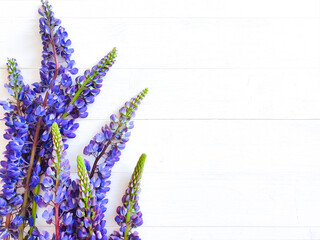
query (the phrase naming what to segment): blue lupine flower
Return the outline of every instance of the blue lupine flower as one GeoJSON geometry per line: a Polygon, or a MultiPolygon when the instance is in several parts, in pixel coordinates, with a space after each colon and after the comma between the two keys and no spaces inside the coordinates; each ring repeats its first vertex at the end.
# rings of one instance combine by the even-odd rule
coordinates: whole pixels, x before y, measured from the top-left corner
{"type": "MultiPolygon", "coordinates": [[[[14,98],[9,100],[0,102],[0,103],[6,112],[3,119],[7,128],[5,131],[4,138],[8,140],[8,141],[4,155],[7,161],[1,161],[0,177],[4,183],[0,195],[0,222],[6,224],[1,224],[0,231],[2,237],[9,236],[16,237],[18,233],[18,227],[22,222],[22,218],[13,214],[18,211],[23,201],[23,195],[21,192],[17,192],[17,188],[20,187],[23,181],[28,160],[25,156],[30,150],[29,135],[29,123],[23,115],[23,112],[26,110],[30,103],[29,101],[21,101],[25,98],[31,101],[35,98],[35,94],[28,86],[23,83],[23,78],[20,73],[16,59],[8,59],[7,68],[9,74],[8,78],[9,82],[5,86],[8,90],[9,94],[14,98]],[[13,219],[10,221],[4,221],[4,218],[8,218],[13,219]]],[[[35,184],[36,179],[32,179],[31,184],[35,184]]]]}
{"type": "Polygon", "coordinates": [[[29,236],[28,240],[48,240],[50,239],[50,235],[47,231],[43,231],[41,232],[36,228],[34,228],[32,232],[32,235],[29,236]]]}
{"type": "Polygon", "coordinates": [[[110,236],[109,240],[140,240],[137,231],[133,232],[133,229],[138,227],[142,225],[143,221],[142,216],[138,202],[139,200],[140,186],[144,165],[145,163],[146,155],[142,154],[137,164],[133,173],[127,189],[126,188],[125,194],[122,199],[123,206],[119,206],[117,209],[117,214],[115,220],[120,227],[120,231],[116,231],[112,234],[110,236]]]}
{"type": "Polygon", "coordinates": [[[84,118],[88,116],[87,109],[87,105],[93,103],[96,96],[100,93],[100,89],[102,86],[103,78],[107,73],[112,65],[114,64],[117,53],[115,47],[113,50],[100,60],[98,64],[91,68],[91,70],[86,70],[82,76],[78,76],[75,80],[76,84],[72,87],[69,83],[71,81],[68,76],[64,75],[62,76],[64,84],[71,86],[66,87],[65,93],[69,96],[68,100],[65,100],[66,106],[66,111],[63,115],[63,118],[69,114],[74,118],[78,118],[79,117],[84,118]]]}
{"type": "Polygon", "coordinates": [[[95,193],[93,186],[90,181],[85,164],[84,159],[80,156],[77,157],[77,162],[79,182],[79,199],[78,208],[76,212],[77,220],[77,234],[80,239],[88,239],[97,236],[93,228],[93,222],[95,219],[97,212],[93,210],[96,204],[95,193]]]}
{"type": "Polygon", "coordinates": [[[72,40],[68,39],[68,34],[65,30],[61,25],[61,21],[54,16],[51,5],[49,5],[48,1],[42,0],[42,7],[38,11],[41,16],[39,22],[40,31],[43,47],[42,55],[43,59],[41,63],[40,74],[41,80],[41,84],[36,83],[34,86],[38,91],[45,92],[48,87],[52,84],[51,80],[53,79],[55,74],[60,75],[64,72],[64,75],[71,74],[76,74],[78,71],[78,69],[73,67],[75,62],[71,60],[71,56],[74,51],[71,47],[70,49],[71,41],[72,40]],[[64,63],[59,66],[56,66],[56,58],[60,58],[64,59],[64,63]],[[56,70],[60,70],[57,73],[56,70]]]}
{"type": "Polygon", "coordinates": [[[115,115],[110,115],[111,123],[102,128],[102,132],[97,134],[84,149],[83,154],[96,157],[90,174],[96,190],[97,201],[101,203],[99,207],[103,213],[106,211],[105,203],[103,200],[110,189],[109,187],[110,183],[109,179],[111,175],[111,170],[115,163],[120,160],[121,151],[124,147],[126,142],[129,140],[130,134],[129,129],[133,129],[133,123],[132,119],[135,115],[135,112],[148,91],[148,89],[144,89],[136,98],[132,98],[130,102],[126,102],[124,107],[121,108],[119,112],[119,118],[115,115]],[[104,161],[98,166],[98,161],[102,158],[104,161]],[[97,173],[96,177],[93,176],[97,173]]]}
{"type": "Polygon", "coordinates": [[[21,72],[15,59],[8,59],[7,65],[7,69],[9,74],[8,79],[8,85],[7,83],[4,85],[6,89],[7,89],[9,94],[17,99],[22,100],[20,93],[22,90],[24,86],[23,79],[21,72]]]}
{"type": "Polygon", "coordinates": [[[129,139],[130,135],[129,129],[133,129],[133,123],[132,119],[135,115],[135,112],[148,91],[148,89],[144,89],[136,98],[132,98],[130,102],[126,102],[124,107],[121,108],[119,112],[119,118],[115,115],[110,115],[111,123],[102,128],[102,132],[97,134],[84,149],[84,154],[94,156],[95,160],[90,176],[95,188],[97,200],[99,204],[99,209],[103,214],[107,210],[106,206],[107,202],[106,195],[109,190],[111,171],[115,163],[119,161],[122,149],[124,148],[125,144],[129,139]],[[103,162],[98,165],[98,161],[102,158],[103,162]]]}
{"type": "Polygon", "coordinates": [[[113,155],[116,159],[121,154],[117,151],[124,149],[125,145],[128,141],[131,134],[129,130],[133,128],[133,122],[132,120],[139,105],[147,93],[149,89],[144,89],[137,97],[133,98],[122,107],[119,111],[119,116],[114,115],[114,114],[110,116],[111,121],[109,125],[105,125],[100,133],[96,134],[94,138],[90,142],[84,149],[83,153],[88,156],[93,155],[96,159],[90,174],[91,178],[96,170],[97,164],[101,157],[102,158],[108,160],[109,154],[113,155]],[[106,151],[110,145],[112,154],[106,151]]]}
{"type": "Polygon", "coordinates": [[[92,183],[94,187],[96,196],[96,200],[98,204],[96,208],[99,213],[97,218],[95,220],[96,224],[105,224],[103,219],[106,211],[107,210],[106,205],[108,203],[108,199],[106,199],[106,195],[109,190],[111,171],[115,163],[120,160],[121,151],[124,147],[125,144],[129,139],[130,134],[129,129],[133,129],[133,123],[132,119],[135,115],[135,112],[148,91],[148,89],[144,89],[137,97],[133,98],[122,107],[119,112],[119,118],[115,115],[111,115],[111,120],[110,124],[105,126],[100,133],[96,134],[94,138],[90,141],[89,145],[85,147],[84,154],[93,156],[96,158],[90,175],[92,183]],[[98,165],[98,161],[102,158],[103,162],[98,165]]]}
{"type": "MultiPolygon", "coordinates": [[[[69,186],[71,182],[70,175],[70,168],[69,161],[65,157],[65,152],[61,134],[57,123],[53,122],[52,127],[53,151],[52,158],[48,163],[48,167],[45,173],[45,177],[41,183],[42,189],[46,193],[42,196],[38,196],[34,199],[38,205],[47,207],[50,203],[55,207],[50,209],[45,210],[42,216],[49,225],[53,220],[53,216],[60,216],[61,213],[60,208],[60,204],[64,201],[66,201],[67,193],[67,186],[69,186]]],[[[61,235],[57,231],[59,229],[60,219],[55,219],[56,228],[56,236],[61,235]]]]}

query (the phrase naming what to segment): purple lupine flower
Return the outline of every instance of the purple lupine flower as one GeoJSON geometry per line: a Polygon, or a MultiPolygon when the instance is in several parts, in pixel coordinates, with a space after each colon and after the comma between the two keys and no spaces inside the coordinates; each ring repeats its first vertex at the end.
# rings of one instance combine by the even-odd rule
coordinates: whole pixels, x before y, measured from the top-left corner
{"type": "Polygon", "coordinates": [[[90,142],[84,149],[83,153],[89,156],[91,155],[95,157],[95,161],[93,167],[91,171],[90,177],[92,177],[96,171],[97,166],[98,162],[101,158],[105,159],[109,167],[113,167],[114,163],[119,160],[120,151],[124,149],[125,145],[128,141],[131,134],[129,130],[134,127],[132,119],[134,118],[136,110],[148,91],[148,89],[143,89],[136,97],[125,103],[125,104],[119,111],[119,116],[111,115],[110,119],[111,121],[109,125],[105,125],[100,133],[96,134],[90,142]],[[110,154],[114,158],[110,160],[110,154]]]}
{"type": "Polygon", "coordinates": [[[79,198],[78,207],[76,211],[77,221],[75,224],[77,231],[76,233],[79,239],[101,239],[106,238],[107,232],[105,228],[105,221],[97,220],[101,217],[99,215],[101,214],[99,210],[95,195],[95,191],[88,175],[88,174],[85,162],[82,156],[78,156],[77,161],[78,172],[79,180],[79,198]]]}
{"type": "Polygon", "coordinates": [[[44,231],[40,232],[39,230],[35,228],[36,229],[33,229],[32,235],[29,236],[28,240],[49,240],[50,238],[50,234],[46,231],[44,231]]]}
{"type": "Polygon", "coordinates": [[[76,211],[79,205],[79,185],[76,181],[72,181],[72,182],[67,190],[66,195],[66,197],[67,201],[61,203],[60,208],[64,213],[63,218],[63,220],[60,225],[60,238],[64,240],[75,240],[77,235],[77,230],[76,226],[78,222],[76,218],[76,211]]]}
{"type": "Polygon", "coordinates": [[[75,74],[78,72],[78,68],[74,68],[74,62],[71,58],[71,56],[74,51],[71,47],[70,49],[71,41],[72,40],[68,39],[68,34],[65,30],[61,25],[61,21],[54,16],[54,12],[52,11],[52,7],[47,0],[42,0],[42,7],[38,11],[41,16],[39,20],[39,24],[41,37],[43,46],[41,66],[40,71],[41,83],[36,83],[34,84],[36,91],[45,92],[49,87],[52,83],[52,79],[58,79],[55,75],[68,74],[75,74]],[[57,58],[60,58],[64,60],[63,62],[59,62],[60,66],[57,66],[57,58]]]}
{"type": "Polygon", "coordinates": [[[24,111],[28,108],[35,99],[36,95],[36,93],[35,92],[31,90],[29,86],[24,84],[22,75],[17,63],[16,59],[8,59],[7,62],[8,79],[8,83],[4,85],[8,92],[14,99],[15,100],[7,100],[7,104],[1,104],[6,112],[10,110],[7,105],[8,103],[12,104],[13,109],[16,111],[17,115],[18,115],[22,116],[24,111]]]}
{"type": "Polygon", "coordinates": [[[64,119],[69,113],[74,119],[79,117],[84,118],[88,116],[87,109],[87,105],[93,103],[96,96],[100,93],[100,89],[102,86],[103,78],[107,73],[112,65],[114,64],[117,54],[116,47],[104,57],[100,60],[98,64],[91,68],[91,70],[86,70],[82,76],[78,76],[75,80],[76,84],[72,86],[67,82],[70,82],[68,76],[62,75],[63,81],[67,81],[66,82],[68,86],[65,91],[69,99],[65,101],[66,105],[66,111],[63,115],[64,119]]]}
{"type": "Polygon", "coordinates": [[[142,217],[142,213],[141,213],[138,201],[139,201],[140,185],[144,166],[146,157],[146,155],[142,154],[135,168],[128,186],[122,199],[123,206],[119,206],[117,209],[117,214],[118,214],[115,218],[115,220],[120,227],[120,231],[116,231],[112,234],[110,236],[109,240],[141,240],[137,232],[133,232],[133,229],[141,226],[143,222],[142,217]]]}
{"type": "MultiPolygon", "coordinates": [[[[22,218],[15,214],[21,207],[23,200],[23,194],[16,190],[22,186],[28,163],[27,155],[30,151],[29,132],[30,127],[27,117],[26,119],[27,114],[24,114],[30,106],[31,102],[35,99],[35,94],[28,86],[24,84],[18,65],[15,59],[8,59],[7,68],[9,75],[8,77],[9,83],[5,85],[9,93],[13,98],[6,101],[1,101],[0,103],[6,112],[3,119],[8,128],[5,130],[4,137],[8,142],[4,153],[5,161],[1,161],[0,177],[2,178],[3,184],[0,196],[0,222],[1,220],[0,233],[4,236],[10,236],[14,238],[18,236],[18,228],[22,221],[22,218]],[[7,219],[11,219],[11,221],[7,221],[7,219]]],[[[37,180],[32,178],[32,184],[36,184],[37,180]]]]}
{"type": "MultiPolygon", "coordinates": [[[[96,134],[94,138],[90,141],[89,145],[85,147],[84,154],[95,156],[95,161],[90,176],[95,192],[97,204],[97,210],[99,213],[95,219],[97,226],[105,225],[104,216],[107,209],[106,206],[108,199],[106,199],[106,195],[109,190],[111,171],[115,163],[119,161],[122,148],[123,150],[125,144],[129,139],[130,134],[129,129],[133,129],[133,123],[132,119],[135,115],[135,112],[148,91],[148,89],[144,89],[136,98],[132,98],[130,102],[126,102],[124,107],[121,108],[119,112],[119,118],[115,115],[111,115],[111,120],[110,124],[105,126],[100,133],[96,134]],[[98,165],[98,161],[102,158],[103,162],[98,165]]],[[[88,171],[90,171],[90,167],[88,167],[88,171]]]]}
{"type": "Polygon", "coordinates": [[[40,206],[46,207],[50,204],[54,206],[54,208],[49,208],[44,211],[42,216],[46,221],[50,225],[54,219],[56,227],[56,234],[55,232],[56,239],[59,239],[60,234],[59,231],[60,218],[61,212],[60,207],[61,203],[66,201],[67,193],[67,186],[71,185],[70,172],[70,168],[69,161],[65,157],[66,152],[65,152],[61,134],[57,123],[53,122],[52,127],[53,149],[52,159],[50,159],[48,163],[48,167],[45,173],[45,177],[41,184],[42,189],[44,192],[43,196],[38,195],[35,199],[36,203],[40,206]]]}
{"type": "Polygon", "coordinates": [[[7,65],[7,69],[9,74],[8,79],[8,85],[7,83],[4,85],[6,89],[7,89],[9,94],[17,99],[22,100],[19,95],[24,86],[23,79],[22,75],[20,74],[21,72],[19,68],[18,70],[18,65],[15,59],[8,59],[7,65]]]}
{"type": "Polygon", "coordinates": [[[132,120],[138,107],[141,102],[149,90],[145,88],[143,91],[130,101],[125,103],[124,107],[119,110],[119,117],[113,114],[110,118],[111,120],[110,124],[102,128],[102,132],[97,134],[84,149],[84,155],[91,155],[96,158],[91,171],[90,176],[96,190],[97,201],[99,202],[99,208],[103,213],[107,210],[106,205],[108,201],[105,197],[109,190],[111,171],[115,163],[119,161],[122,149],[124,149],[125,145],[128,141],[131,133],[128,131],[134,127],[132,120]],[[103,162],[98,165],[98,161],[102,158],[103,162]]]}

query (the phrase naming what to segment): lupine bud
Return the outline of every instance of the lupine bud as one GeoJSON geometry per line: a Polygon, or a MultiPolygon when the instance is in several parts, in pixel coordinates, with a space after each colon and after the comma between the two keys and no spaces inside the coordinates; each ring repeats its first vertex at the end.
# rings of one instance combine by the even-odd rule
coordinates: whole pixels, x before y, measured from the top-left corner
{"type": "MultiPolygon", "coordinates": [[[[55,121],[52,125],[51,133],[52,131],[53,148],[52,159],[49,160],[47,169],[45,172],[45,177],[42,181],[42,190],[45,191],[43,196],[38,195],[36,199],[36,203],[41,207],[47,207],[51,203],[54,207],[50,209],[45,210],[42,216],[49,225],[54,220],[55,224],[59,226],[60,222],[60,219],[53,219],[56,216],[60,216],[60,204],[67,201],[67,186],[69,186],[71,182],[70,177],[70,168],[69,161],[65,159],[65,151],[60,130],[57,123],[55,121]]],[[[64,220],[65,224],[71,222],[73,218],[69,216],[64,220]]],[[[56,231],[55,235],[60,235],[60,233],[56,231]]]]}
{"type": "Polygon", "coordinates": [[[77,156],[77,163],[79,182],[79,196],[80,200],[79,203],[79,207],[77,210],[77,214],[78,220],[77,218],[78,223],[81,227],[78,232],[78,236],[82,239],[86,239],[94,234],[92,222],[95,217],[95,212],[91,211],[94,207],[94,197],[95,199],[94,193],[93,186],[90,181],[85,164],[85,162],[82,156],[77,156]]]}

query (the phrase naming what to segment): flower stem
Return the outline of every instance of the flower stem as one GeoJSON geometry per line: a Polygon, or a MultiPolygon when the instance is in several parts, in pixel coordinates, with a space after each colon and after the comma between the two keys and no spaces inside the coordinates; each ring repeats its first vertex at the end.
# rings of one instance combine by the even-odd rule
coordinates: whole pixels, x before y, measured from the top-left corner
{"type": "Polygon", "coordinates": [[[113,138],[113,136],[103,149],[102,151],[95,160],[94,164],[90,173],[90,179],[92,178],[95,172],[95,170],[97,166],[98,162],[100,159],[105,153],[109,145],[110,145],[113,138]]]}
{"type": "Polygon", "coordinates": [[[41,121],[42,123],[42,117],[40,117],[38,121],[36,130],[31,154],[29,166],[28,173],[25,185],[25,190],[23,204],[21,210],[21,215],[23,219],[23,222],[20,224],[19,229],[19,240],[23,240],[23,236],[24,228],[25,224],[24,224],[27,207],[29,195],[29,184],[32,173],[34,160],[35,156],[36,148],[38,140],[37,142],[37,140],[39,136],[41,121]]]}
{"type": "MultiPolygon", "coordinates": [[[[81,87],[76,93],[72,99],[70,103],[70,105],[73,105],[81,93],[84,89],[86,84],[88,84],[91,80],[92,82],[93,77],[97,76],[95,75],[97,74],[94,74],[86,80],[81,87]]],[[[69,113],[65,112],[62,117],[62,119],[66,119],[65,118],[68,114],[69,113]]]]}
{"type": "MultiPolygon", "coordinates": [[[[34,225],[30,227],[29,232],[30,235],[32,235],[33,229],[35,225],[36,221],[37,205],[35,201],[33,199],[32,208],[32,216],[34,220],[33,223],[34,225]]],[[[38,195],[40,190],[40,184],[39,184],[35,187],[34,191],[34,195],[38,195]]],[[[39,157],[38,159],[39,163],[41,161],[41,157],[39,157]]],[[[40,176],[39,177],[40,179],[40,176]]]]}
{"type": "MultiPolygon", "coordinates": [[[[61,204],[55,203],[55,226],[56,240],[59,240],[59,211],[60,205],[61,204]]],[[[60,163],[60,156],[57,156],[58,160],[56,166],[55,165],[56,171],[56,184],[55,193],[55,197],[57,196],[57,192],[59,185],[60,163]]]]}
{"type": "MultiPolygon", "coordinates": [[[[10,213],[6,215],[6,219],[5,228],[8,229],[10,225],[11,219],[12,214],[10,213]]],[[[5,240],[9,240],[10,239],[10,235],[6,237],[5,240]]]]}
{"type": "MultiPolygon", "coordinates": [[[[100,159],[105,153],[107,149],[111,143],[114,139],[116,135],[116,134],[123,125],[122,118],[123,120],[123,116],[122,115],[119,121],[120,122],[119,125],[115,131],[113,135],[110,139],[106,145],[103,149],[102,151],[97,157],[94,162],[92,169],[90,173],[90,178],[92,178],[95,172],[95,170],[97,166],[98,162],[100,159]]],[[[128,109],[125,116],[126,118],[130,116],[132,116],[131,115],[133,111],[132,109],[128,109]]],[[[137,103],[138,101],[139,100],[135,100],[133,103],[133,105],[137,103]]]]}
{"type": "Polygon", "coordinates": [[[56,240],[59,240],[59,204],[55,204],[55,234],[56,240]]]}
{"type": "Polygon", "coordinates": [[[94,164],[90,173],[90,179],[92,178],[95,172],[95,170],[97,166],[98,162],[100,159],[105,153],[107,149],[111,143],[113,141],[116,134],[115,133],[118,132],[118,131],[122,125],[122,123],[120,123],[114,134],[112,136],[108,142],[105,146],[102,151],[97,157],[94,162],[94,164]]]}
{"type": "Polygon", "coordinates": [[[131,215],[132,204],[130,201],[130,207],[127,212],[126,219],[126,228],[124,236],[124,240],[128,240],[129,230],[130,227],[129,226],[131,215]]]}

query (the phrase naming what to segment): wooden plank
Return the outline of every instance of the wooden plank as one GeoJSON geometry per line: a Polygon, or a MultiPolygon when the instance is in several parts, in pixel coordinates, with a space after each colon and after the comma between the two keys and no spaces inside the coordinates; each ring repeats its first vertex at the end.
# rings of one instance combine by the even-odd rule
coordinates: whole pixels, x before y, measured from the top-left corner
{"type": "MultiPolygon", "coordinates": [[[[119,53],[115,68],[146,69],[209,69],[221,68],[254,69],[279,69],[283,68],[290,69],[316,69],[320,64],[319,54],[320,50],[319,44],[320,40],[319,23],[318,19],[257,19],[253,20],[247,19],[64,19],[64,25],[69,31],[70,38],[73,39],[73,46],[76,51],[74,56],[80,68],[87,68],[95,63],[114,46],[118,47],[119,53]]],[[[6,57],[16,57],[20,62],[22,68],[38,68],[40,62],[41,44],[38,34],[38,23],[34,20],[14,18],[14,19],[0,19],[0,62],[5,62],[6,57]]]]}
{"type": "MultiPolygon", "coordinates": [[[[204,121],[169,121],[151,121],[141,120],[135,122],[135,127],[132,131],[132,136],[122,155],[122,163],[115,167],[114,172],[130,172],[141,153],[146,152],[150,159],[148,167],[151,172],[188,172],[197,175],[204,173],[247,172],[257,173],[289,172],[296,172],[315,173],[315,169],[320,169],[319,157],[320,153],[320,121],[204,121]]],[[[78,137],[70,142],[69,157],[75,160],[77,154],[81,154],[84,147],[89,142],[89,138],[99,131],[100,127],[105,121],[85,121],[80,122],[80,127],[77,133],[78,137]]]]}
{"type": "MultiPolygon", "coordinates": [[[[307,70],[303,69],[280,69],[275,71],[271,69],[204,69],[177,70],[171,69],[162,70],[128,69],[120,69],[112,68],[105,79],[101,94],[96,98],[96,102],[89,107],[89,119],[108,119],[111,114],[116,112],[124,102],[134,96],[145,87],[149,87],[149,93],[137,113],[137,119],[320,119],[320,97],[320,69],[307,70]]],[[[39,74],[37,69],[22,69],[22,73],[26,82],[30,84],[35,81],[39,81],[39,74]]],[[[6,70],[1,69],[0,74],[0,93],[1,99],[6,99],[8,95],[6,90],[2,87],[7,77],[6,70]]]]}
{"type": "Polygon", "coordinates": [[[265,228],[248,227],[250,228],[242,227],[237,228],[233,227],[217,227],[213,228],[199,227],[186,227],[176,228],[160,227],[156,228],[152,227],[143,227],[138,230],[140,234],[143,239],[154,239],[154,236],[165,236],[169,239],[199,240],[267,240],[303,240],[318,239],[320,235],[320,228],[265,228]]]}
{"type": "MultiPolygon", "coordinates": [[[[159,17],[216,17],[220,18],[239,17],[246,17],[259,18],[263,17],[274,18],[283,18],[288,17],[293,18],[308,17],[319,17],[318,1],[314,0],[272,0],[266,1],[244,0],[240,1],[234,0],[226,0],[222,1],[216,0],[166,0],[156,1],[138,0],[134,1],[126,0],[120,1],[102,0],[93,0],[89,2],[85,1],[55,0],[51,2],[57,17],[66,18],[107,18],[116,17],[135,18],[146,17],[150,18],[159,17]]],[[[13,17],[24,18],[37,18],[37,9],[40,7],[40,0],[25,0],[21,1],[9,0],[0,0],[0,18],[9,18],[13,17]]]]}
{"type": "MultiPolygon", "coordinates": [[[[157,236],[166,236],[167,239],[173,239],[196,240],[194,239],[203,240],[272,240],[302,240],[319,239],[320,233],[319,227],[290,228],[286,227],[282,228],[274,227],[146,227],[142,226],[137,229],[142,239],[153,239],[157,236]]],[[[54,228],[44,227],[40,228],[49,232],[53,232],[54,228]]],[[[108,227],[108,232],[110,233],[118,229],[114,227],[108,227]]]]}
{"type": "MultiPolygon", "coordinates": [[[[144,227],[222,227],[226,226],[233,227],[249,226],[254,227],[318,227],[318,217],[320,213],[320,207],[318,203],[320,199],[320,177],[315,174],[250,174],[246,173],[234,174],[200,174],[196,172],[192,173],[158,173],[150,171],[148,165],[153,159],[149,157],[145,170],[142,182],[140,200],[141,211],[144,215],[144,227]]],[[[109,211],[106,219],[109,226],[117,226],[114,220],[116,207],[121,204],[121,200],[130,177],[131,173],[113,173],[111,180],[111,190],[108,196],[109,201],[108,206],[109,211]]],[[[45,226],[45,222],[39,222],[39,225],[45,226]]],[[[37,215],[41,216],[42,208],[37,215]]]]}
{"type": "MultiPolygon", "coordinates": [[[[193,173],[200,176],[204,173],[265,173],[286,172],[293,173],[297,172],[304,173],[317,173],[315,169],[320,169],[319,157],[320,153],[320,121],[231,121],[209,121],[203,120],[195,121],[155,121],[141,120],[135,122],[135,127],[132,131],[132,136],[123,153],[121,162],[114,167],[114,172],[131,172],[140,155],[144,152],[149,155],[148,171],[162,173],[193,173]]],[[[76,172],[76,156],[82,153],[83,149],[94,135],[98,132],[105,121],[82,120],[77,133],[77,138],[69,141],[68,157],[72,166],[72,171],[76,172]]],[[[5,141],[1,139],[0,150],[2,153],[5,148],[5,141]]],[[[2,122],[1,129],[5,129],[2,122]]]]}

